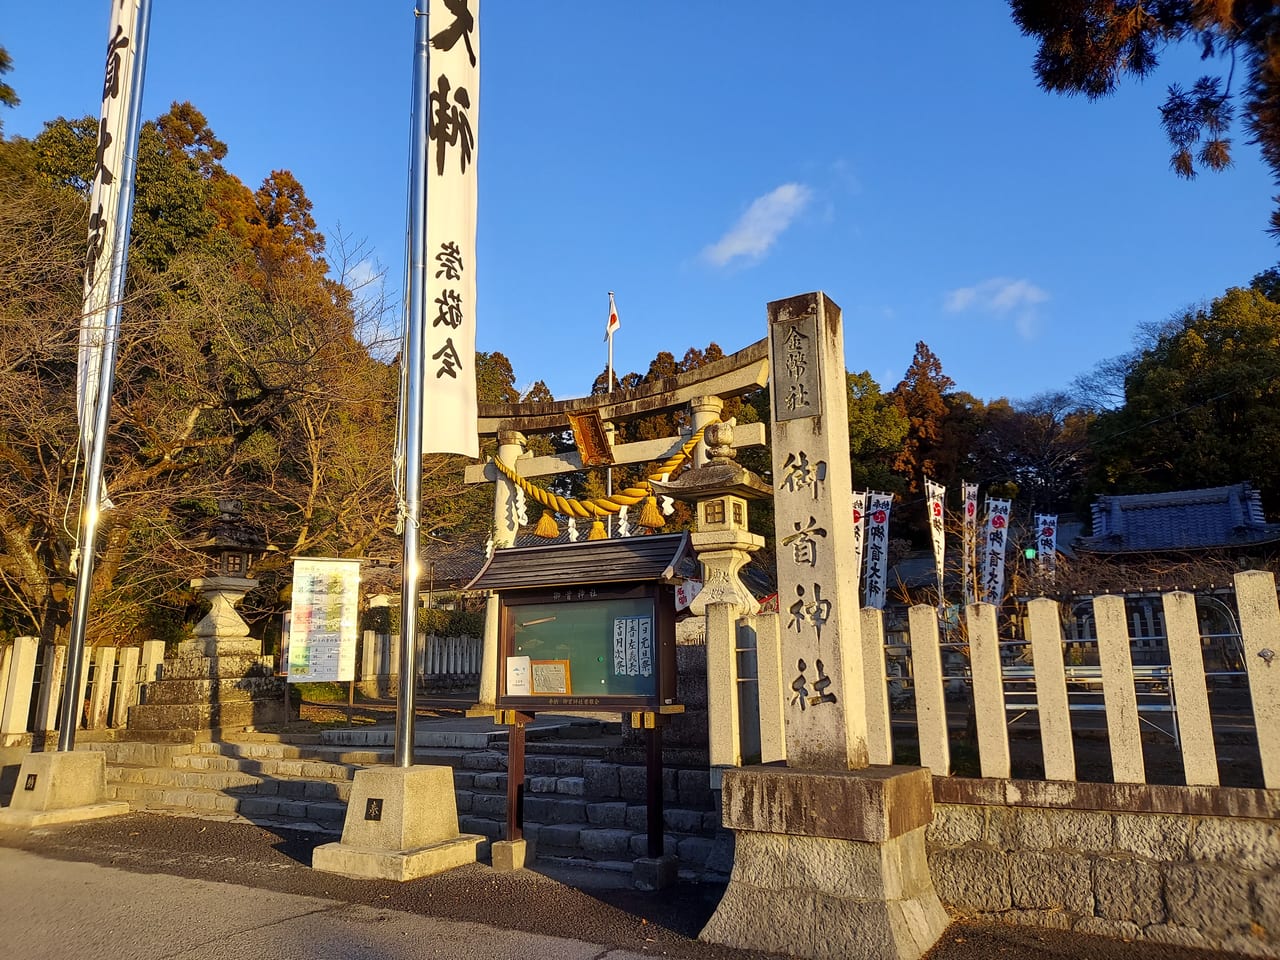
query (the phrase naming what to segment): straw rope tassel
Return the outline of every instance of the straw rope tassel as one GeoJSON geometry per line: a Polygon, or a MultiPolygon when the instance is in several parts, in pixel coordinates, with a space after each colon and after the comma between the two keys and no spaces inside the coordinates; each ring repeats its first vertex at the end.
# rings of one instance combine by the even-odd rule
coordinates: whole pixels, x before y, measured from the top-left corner
{"type": "Polygon", "coordinates": [[[645,500],[640,516],[637,521],[638,525],[651,529],[660,529],[664,524],[664,520],[658,508],[656,497],[650,495],[645,500]]]}
{"type": "Polygon", "coordinates": [[[559,530],[558,525],[555,520],[554,512],[550,510],[544,510],[534,531],[535,536],[546,539],[556,539],[559,535],[559,530]]]}
{"type": "MultiPolygon", "coordinates": [[[[648,479],[635,486],[629,487],[610,496],[583,501],[574,499],[568,499],[536,486],[517,474],[514,469],[495,457],[492,461],[498,471],[533,500],[548,510],[573,518],[599,520],[607,516],[616,515],[623,506],[632,506],[647,498],[652,502],[653,492],[648,480],[661,480],[665,475],[671,475],[685,463],[703,435],[705,427],[693,434],[676,453],[648,475],[648,479]]],[[[650,503],[641,511],[644,517],[648,516],[650,503]]],[[[652,504],[654,513],[659,516],[656,504],[652,504]]],[[[642,517],[640,523],[647,525],[642,517]]]]}

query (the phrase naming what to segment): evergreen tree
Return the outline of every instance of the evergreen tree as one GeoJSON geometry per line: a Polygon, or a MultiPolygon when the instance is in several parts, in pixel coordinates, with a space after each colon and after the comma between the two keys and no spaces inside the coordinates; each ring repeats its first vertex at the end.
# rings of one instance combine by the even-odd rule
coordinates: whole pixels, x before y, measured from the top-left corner
{"type": "MultiPolygon", "coordinates": [[[[1054,93],[1083,94],[1093,101],[1113,93],[1126,75],[1141,79],[1153,72],[1165,47],[1185,43],[1198,47],[1203,61],[1218,61],[1221,67],[1196,79],[1190,86],[1171,84],[1161,111],[1161,122],[1172,147],[1171,167],[1180,177],[1194,178],[1198,167],[1218,171],[1230,167],[1232,155],[1231,129],[1238,109],[1251,140],[1257,143],[1274,176],[1280,177],[1280,8],[1268,0],[1079,0],[1009,0],[1015,21],[1026,35],[1037,38],[1040,44],[1034,67],[1041,87],[1054,93]]],[[[1280,211],[1271,214],[1271,233],[1280,238],[1280,211]]]]}

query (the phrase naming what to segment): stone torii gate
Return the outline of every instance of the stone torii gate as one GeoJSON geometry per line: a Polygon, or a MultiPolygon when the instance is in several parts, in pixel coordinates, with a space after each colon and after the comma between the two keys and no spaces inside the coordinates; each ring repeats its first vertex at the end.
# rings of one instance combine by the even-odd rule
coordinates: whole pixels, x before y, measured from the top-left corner
{"type": "MultiPolygon", "coordinates": [[[[542,477],[584,470],[579,452],[533,457],[527,451],[527,435],[570,429],[570,415],[598,413],[612,444],[615,424],[688,406],[692,435],[719,419],[725,400],[757,390],[768,382],[768,341],[763,339],[735,353],[698,368],[628,391],[617,391],[606,395],[542,403],[479,404],[479,435],[498,440],[497,458],[522,478],[542,477]]],[[[468,466],[465,475],[466,483],[494,482],[494,549],[514,544],[519,525],[515,509],[516,487],[490,463],[468,466]]],[[[498,624],[497,597],[490,597],[487,604],[478,703],[469,713],[479,715],[494,713],[497,690],[498,624]]],[[[613,463],[619,465],[660,462],[679,451],[689,435],[611,445],[613,463]]],[[[764,424],[739,425],[735,433],[734,446],[740,448],[765,444],[764,424]]],[[[691,456],[694,467],[707,462],[706,443],[699,441],[691,456]]],[[[751,597],[739,583],[741,605],[746,608],[751,597]]],[[[691,608],[701,614],[707,598],[698,597],[691,608]]],[[[704,571],[710,574],[714,558],[708,554],[704,560],[704,571]]],[[[735,567],[730,581],[738,585],[735,567]]]]}

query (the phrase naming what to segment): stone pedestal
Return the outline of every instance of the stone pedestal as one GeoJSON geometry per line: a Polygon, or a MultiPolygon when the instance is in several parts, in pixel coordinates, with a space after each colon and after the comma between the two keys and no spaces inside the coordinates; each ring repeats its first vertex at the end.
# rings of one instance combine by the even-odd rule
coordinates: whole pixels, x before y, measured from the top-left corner
{"type": "Polygon", "coordinates": [[[476,860],[476,848],[485,838],[477,834],[459,834],[452,768],[446,766],[372,767],[357,771],[351,789],[341,842],[321,845],[314,850],[312,868],[351,877],[403,881],[439,873],[476,860]]]}
{"type": "Polygon", "coordinates": [[[144,735],[162,733],[169,738],[194,736],[196,732],[216,732],[223,729],[278,724],[288,720],[283,679],[275,676],[273,658],[261,656],[261,643],[249,636],[249,630],[234,607],[258,581],[245,578],[221,576],[197,579],[191,582],[212,603],[208,615],[193,629],[193,638],[179,643],[176,657],[166,659],[161,667],[159,680],[146,684],[142,703],[129,708],[128,730],[144,735]]]}
{"type": "Polygon", "coordinates": [[[513,872],[524,868],[526,862],[535,858],[530,856],[527,840],[523,838],[518,840],[508,840],[494,841],[491,845],[491,863],[494,870],[498,872],[513,872]]]}
{"type": "Polygon", "coordinates": [[[105,754],[97,751],[59,752],[29,754],[22,762],[10,806],[0,810],[0,825],[29,828],[95,819],[128,813],[130,808],[127,802],[106,800],[105,754]]]}
{"type": "Polygon", "coordinates": [[[670,853],[659,857],[638,857],[633,863],[632,878],[633,884],[637,889],[648,892],[659,891],[675,884],[678,879],[678,858],[670,853]]]}
{"type": "Polygon", "coordinates": [[[735,831],[736,851],[730,883],[717,910],[699,937],[704,941],[807,958],[863,958],[916,960],[934,944],[950,922],[935,892],[925,855],[924,832],[932,817],[931,778],[926,769],[890,766],[830,772],[759,766],[725,771],[723,781],[724,826],[735,831]]]}

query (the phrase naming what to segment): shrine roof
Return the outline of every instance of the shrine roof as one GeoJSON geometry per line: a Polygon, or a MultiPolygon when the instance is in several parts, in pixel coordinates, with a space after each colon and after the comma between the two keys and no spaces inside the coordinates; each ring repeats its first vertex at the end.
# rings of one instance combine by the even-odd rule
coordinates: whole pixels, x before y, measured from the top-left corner
{"type": "Polygon", "coordinates": [[[1073,545],[1077,551],[1109,554],[1163,552],[1244,547],[1280,541],[1280,524],[1265,522],[1260,494],[1248,482],[1226,486],[1161,493],[1099,497],[1092,506],[1093,534],[1076,539],[1073,545]]]}

